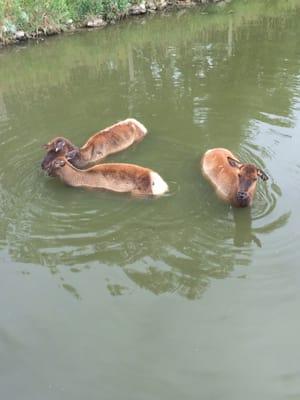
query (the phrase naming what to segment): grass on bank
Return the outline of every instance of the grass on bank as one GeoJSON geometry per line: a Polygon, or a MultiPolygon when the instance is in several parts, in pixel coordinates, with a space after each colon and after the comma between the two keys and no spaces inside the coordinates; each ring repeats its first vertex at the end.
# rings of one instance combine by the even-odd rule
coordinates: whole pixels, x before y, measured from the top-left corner
{"type": "Polygon", "coordinates": [[[132,0],[0,0],[0,40],[5,41],[5,38],[15,37],[17,31],[23,31],[33,36],[41,32],[45,34],[55,33],[65,29],[72,23],[82,24],[88,18],[94,16],[101,16],[106,20],[113,20],[125,14],[131,4],[132,0]]]}

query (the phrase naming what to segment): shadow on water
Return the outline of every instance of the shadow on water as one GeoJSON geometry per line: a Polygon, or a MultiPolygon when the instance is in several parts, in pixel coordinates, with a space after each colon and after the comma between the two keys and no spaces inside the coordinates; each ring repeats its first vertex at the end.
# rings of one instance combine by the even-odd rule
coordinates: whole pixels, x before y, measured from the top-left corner
{"type": "MultiPolygon", "coordinates": [[[[237,267],[249,265],[254,251],[264,251],[264,237],[288,225],[291,211],[284,211],[278,216],[277,205],[282,196],[280,185],[274,182],[269,166],[276,156],[269,128],[288,129],[292,127],[295,78],[299,72],[299,66],[295,61],[299,30],[297,15],[293,18],[274,15],[267,17],[261,15],[254,26],[243,24],[241,16],[206,16],[201,25],[197,14],[186,13],[181,17],[187,28],[184,34],[176,19],[164,21],[160,18],[147,19],[143,26],[133,23],[91,34],[49,41],[46,45],[11,52],[0,66],[0,81],[3,86],[0,96],[0,148],[3,168],[0,173],[0,247],[12,261],[48,267],[53,274],[59,275],[63,266],[68,266],[74,273],[90,267],[109,268],[117,267],[118,271],[108,282],[107,287],[112,296],[127,293],[131,284],[158,294],[175,292],[190,299],[199,298],[212,279],[225,278],[237,267]],[[65,187],[57,180],[46,178],[39,169],[43,154],[40,145],[61,133],[81,145],[90,134],[128,116],[139,118],[149,129],[149,136],[137,146],[110,159],[122,162],[132,162],[156,169],[171,185],[171,194],[160,199],[142,200],[100,192],[88,192],[65,187]],[[199,157],[207,148],[227,146],[244,161],[253,161],[271,176],[271,184],[259,186],[253,210],[234,210],[219,202],[212,190],[199,174],[199,157]],[[256,144],[261,128],[264,135],[263,145],[256,144]],[[293,24],[293,35],[284,27],[293,24]],[[217,29],[214,21],[209,18],[221,19],[217,29]],[[259,40],[254,53],[252,45],[259,40]]],[[[72,285],[64,281],[62,287],[77,299],[81,296],[72,285]]]]}

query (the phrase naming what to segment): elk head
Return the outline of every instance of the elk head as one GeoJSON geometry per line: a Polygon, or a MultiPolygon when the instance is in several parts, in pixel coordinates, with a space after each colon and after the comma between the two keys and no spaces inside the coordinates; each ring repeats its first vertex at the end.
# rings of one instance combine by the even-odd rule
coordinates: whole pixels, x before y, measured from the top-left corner
{"type": "Polygon", "coordinates": [[[47,171],[48,175],[53,177],[58,175],[58,171],[66,165],[66,159],[63,157],[57,157],[56,159],[52,160],[47,169],[47,171]]]}
{"type": "Polygon", "coordinates": [[[258,168],[253,164],[244,164],[230,157],[227,157],[230,166],[236,169],[237,184],[234,201],[237,207],[244,207],[251,206],[255,194],[258,177],[265,181],[269,178],[262,170],[258,168]]]}
{"type": "Polygon", "coordinates": [[[64,155],[69,152],[77,148],[67,139],[63,137],[58,137],[46,144],[42,146],[47,150],[47,152],[41,164],[41,166],[43,170],[47,170],[52,162],[56,157],[64,155]]]}

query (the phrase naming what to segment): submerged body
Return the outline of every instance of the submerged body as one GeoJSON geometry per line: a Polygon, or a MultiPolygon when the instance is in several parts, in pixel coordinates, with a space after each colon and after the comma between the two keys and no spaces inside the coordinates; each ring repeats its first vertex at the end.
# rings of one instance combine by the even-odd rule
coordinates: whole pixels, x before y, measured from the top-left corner
{"type": "Polygon", "coordinates": [[[203,175],[212,185],[215,189],[217,194],[223,201],[227,202],[236,207],[246,207],[252,205],[256,190],[257,178],[259,177],[264,180],[268,179],[267,175],[253,164],[243,164],[235,157],[233,153],[226,149],[221,148],[207,150],[201,160],[201,166],[203,175]]]}
{"type": "Polygon", "coordinates": [[[63,155],[53,160],[47,171],[50,176],[57,176],[66,184],[75,187],[79,187],[105,189],[116,192],[131,193],[135,195],[161,195],[168,191],[168,186],[165,181],[161,178],[159,174],[147,168],[132,164],[110,163],[94,166],[85,170],[76,169],[63,155]]]}
{"type": "Polygon", "coordinates": [[[54,139],[45,146],[47,153],[42,162],[42,169],[46,170],[53,160],[58,156],[65,156],[76,168],[85,168],[102,160],[109,155],[124,150],[134,143],[143,139],[147,132],[145,126],[135,119],[131,118],[128,118],[100,131],[89,138],[87,142],[80,148],[79,148],[74,145],[67,139],[63,137],[58,137],[54,139]]]}

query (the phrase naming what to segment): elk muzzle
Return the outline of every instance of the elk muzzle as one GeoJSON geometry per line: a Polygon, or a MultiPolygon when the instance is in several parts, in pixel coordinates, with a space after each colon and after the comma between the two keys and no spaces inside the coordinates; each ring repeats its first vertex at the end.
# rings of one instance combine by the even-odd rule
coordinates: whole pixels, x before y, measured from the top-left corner
{"type": "Polygon", "coordinates": [[[236,200],[238,208],[239,207],[246,207],[250,205],[251,203],[251,198],[247,192],[243,191],[238,191],[236,195],[236,200]]]}

